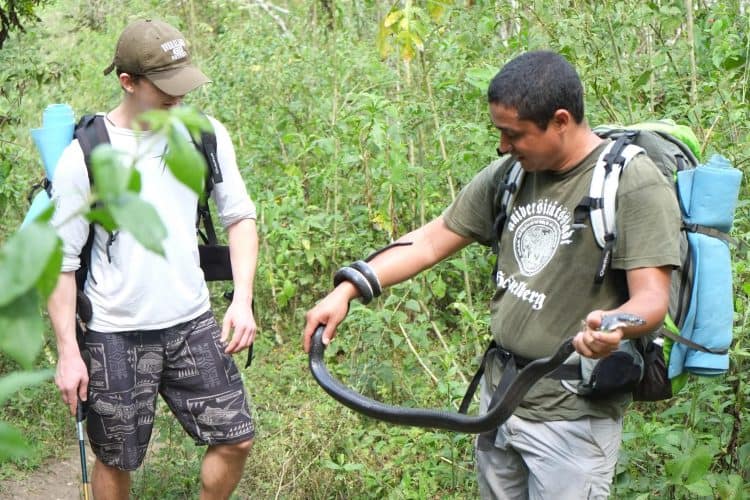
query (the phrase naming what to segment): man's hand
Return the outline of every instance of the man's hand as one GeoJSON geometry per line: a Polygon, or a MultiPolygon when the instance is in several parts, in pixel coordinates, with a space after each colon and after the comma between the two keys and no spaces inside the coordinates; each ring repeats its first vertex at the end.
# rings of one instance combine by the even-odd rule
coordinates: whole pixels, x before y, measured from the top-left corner
{"type": "Polygon", "coordinates": [[[221,338],[221,342],[228,342],[230,331],[234,328],[234,332],[225,349],[226,353],[231,355],[241,351],[249,347],[254,342],[257,331],[257,327],[252,310],[251,306],[244,301],[240,302],[233,300],[227,310],[223,320],[221,338]]]}
{"type": "Polygon", "coordinates": [[[62,399],[69,407],[71,414],[75,416],[78,401],[87,401],[87,390],[89,379],[87,368],[79,352],[75,352],[69,355],[61,357],[58,360],[55,377],[55,382],[61,393],[62,399]]]}
{"type": "Polygon", "coordinates": [[[357,291],[351,283],[347,282],[343,282],[330,293],[320,302],[306,313],[306,324],[303,333],[303,345],[305,352],[309,352],[311,344],[311,338],[318,326],[322,324],[326,326],[322,338],[323,344],[327,346],[336,334],[336,327],[347,316],[349,305],[349,301],[357,296],[357,291]]]}
{"type": "Polygon", "coordinates": [[[576,335],[573,340],[573,345],[578,353],[589,358],[596,359],[605,357],[617,350],[624,335],[622,328],[616,328],[612,330],[606,331],[601,330],[601,324],[602,318],[607,312],[600,310],[596,310],[589,313],[582,324],[582,329],[576,335]]]}

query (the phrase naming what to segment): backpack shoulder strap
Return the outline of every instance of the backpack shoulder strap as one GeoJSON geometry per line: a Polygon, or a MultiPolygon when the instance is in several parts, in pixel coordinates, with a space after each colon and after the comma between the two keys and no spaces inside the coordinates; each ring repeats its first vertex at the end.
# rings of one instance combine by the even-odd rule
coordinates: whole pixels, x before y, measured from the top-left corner
{"type": "Polygon", "coordinates": [[[595,240],[602,250],[602,257],[595,278],[595,283],[602,283],[609,265],[616,238],[616,221],[615,217],[616,197],[620,176],[633,157],[646,152],[641,148],[632,144],[633,135],[623,134],[607,145],[600,155],[594,168],[589,193],[577,206],[574,213],[574,227],[581,227],[587,214],[590,220],[595,240]]]}
{"type": "MultiPolygon", "coordinates": [[[[81,148],[90,184],[93,182],[91,167],[91,152],[100,144],[109,144],[111,141],[106,127],[104,114],[89,114],[81,117],[74,130],[74,138],[77,139],[81,148]]],[[[85,244],[81,251],[80,258],[82,262],[81,266],[76,274],[76,279],[79,291],[83,289],[83,285],[89,273],[93,243],[95,232],[94,227],[94,223],[89,224],[89,233],[85,244]]],[[[114,240],[114,234],[110,233],[106,248],[107,250],[107,257],[111,260],[109,253],[110,246],[114,240]]]]}
{"type": "Polygon", "coordinates": [[[521,186],[525,172],[521,166],[520,162],[513,160],[509,167],[507,167],[498,186],[494,201],[494,220],[493,227],[496,237],[492,247],[496,254],[499,250],[499,242],[505,223],[514,203],[517,193],[521,186]]]}
{"type": "MultiPolygon", "coordinates": [[[[512,159],[500,168],[506,171],[501,174],[501,178],[493,202],[493,217],[494,215],[493,227],[494,239],[492,243],[492,250],[495,255],[499,255],[499,245],[503,230],[517,193],[520,188],[525,172],[517,160],[512,159]]],[[[496,258],[491,275],[493,282],[497,279],[498,262],[496,258]]]]}
{"type": "MultiPolygon", "coordinates": [[[[74,130],[74,136],[78,141],[82,151],[90,185],[93,181],[91,169],[91,154],[95,147],[103,143],[111,143],[102,114],[82,115],[74,130]]],[[[85,324],[91,319],[92,311],[90,300],[83,293],[84,284],[89,274],[93,244],[95,232],[94,223],[90,223],[86,242],[80,253],[81,265],[75,274],[77,289],[77,314],[85,324]]],[[[109,242],[106,249],[109,253],[109,242]]]]}
{"type": "Polygon", "coordinates": [[[214,129],[210,130],[202,130],[200,134],[200,142],[196,142],[193,138],[193,144],[205,159],[207,167],[206,186],[205,191],[206,197],[210,196],[214,185],[223,182],[223,178],[217,154],[217,139],[214,129]]]}
{"type": "Polygon", "coordinates": [[[218,160],[217,153],[217,139],[214,131],[201,131],[201,137],[200,152],[202,153],[206,161],[208,170],[207,174],[212,186],[223,181],[221,170],[218,160]]]}
{"type": "Polygon", "coordinates": [[[641,148],[630,143],[626,140],[618,139],[607,146],[600,156],[594,168],[589,194],[589,206],[592,229],[598,245],[603,248],[616,232],[615,221],[616,194],[618,189],[620,176],[633,157],[646,152],[641,148]]]}
{"type": "Polygon", "coordinates": [[[223,182],[223,178],[217,154],[217,141],[215,131],[201,131],[200,143],[194,143],[196,147],[203,156],[207,165],[207,171],[204,194],[199,198],[197,210],[198,214],[196,223],[198,230],[200,236],[205,243],[211,245],[218,245],[218,240],[212,219],[208,200],[215,184],[223,182]],[[200,232],[200,226],[202,222],[205,233],[200,232]]]}
{"type": "Polygon", "coordinates": [[[110,139],[106,127],[104,120],[104,116],[99,113],[94,115],[86,115],[82,116],[75,128],[74,136],[78,141],[84,156],[87,171],[91,183],[91,167],[90,156],[94,148],[100,144],[105,143],[110,143],[110,139]]]}

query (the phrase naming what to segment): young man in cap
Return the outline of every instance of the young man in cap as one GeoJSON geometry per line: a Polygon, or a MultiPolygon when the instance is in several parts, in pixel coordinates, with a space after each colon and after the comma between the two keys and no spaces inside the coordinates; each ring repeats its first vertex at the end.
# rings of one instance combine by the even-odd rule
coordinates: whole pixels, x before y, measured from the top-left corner
{"type": "MultiPolygon", "coordinates": [[[[89,222],[77,215],[59,228],[64,250],[63,271],[47,307],[56,336],[59,357],[55,379],[64,400],[74,414],[79,400],[88,402],[88,438],[97,457],[91,482],[95,498],[128,498],[130,480],[129,473],[142,463],[152,430],[157,393],[161,394],[185,430],[199,444],[208,445],[201,467],[201,498],[228,498],[239,482],[254,434],[254,426],[239,370],[230,356],[252,345],[257,331],[251,305],[258,247],[255,222],[256,212],[239,172],[231,139],[223,125],[209,117],[216,136],[218,160],[224,182],[217,182],[212,191],[221,222],[227,228],[235,293],[220,327],[210,309],[209,294],[198,260],[196,228],[197,195],[178,181],[164,165],[167,139],[152,132],[138,116],[145,111],[170,108],[180,104],[185,94],[210,81],[192,62],[185,37],[171,25],[155,20],[141,20],[128,25],[119,38],[113,63],[104,73],[115,71],[124,94],[120,103],[104,117],[112,148],[122,153],[126,165],[133,161],[142,178],[141,196],[154,206],[169,232],[164,244],[166,258],[146,250],[126,231],[110,234],[96,225],[86,290],[94,313],[87,325],[84,350],[91,357],[87,371],[75,335],[76,294],[75,271],[80,266],[79,256],[89,234],[89,222]]],[[[62,223],[86,203],[91,188],[80,144],[74,140],[61,156],[54,179],[55,223],[62,223]]]]}
{"type": "MultiPolygon", "coordinates": [[[[576,71],[561,55],[546,51],[524,53],[507,63],[489,84],[488,95],[490,117],[500,136],[498,152],[503,156],[478,173],[441,216],[398,240],[403,243],[375,256],[362,280],[378,280],[382,287],[404,281],[475,242],[489,246],[500,236],[494,295],[490,305],[490,327],[498,348],[490,352],[482,383],[480,411],[486,411],[505,370],[551,355],[564,340],[572,336],[577,358],[618,360],[614,353],[625,339],[632,339],[660,328],[668,308],[671,270],[679,264],[680,212],[671,185],[645,155],[636,155],[622,173],[617,195],[617,238],[605,279],[601,284],[593,283],[602,255],[590,227],[574,226],[575,207],[588,195],[595,164],[607,144],[592,131],[584,119],[583,87],[576,71]],[[496,232],[494,207],[506,173],[517,160],[526,173],[500,235],[496,232]],[[624,324],[610,332],[600,331],[603,314],[629,313],[643,318],[643,324],[624,324]]],[[[621,441],[623,413],[631,398],[628,389],[610,391],[595,398],[576,393],[558,379],[543,378],[530,389],[515,413],[489,437],[478,438],[476,453],[480,495],[486,499],[607,499],[621,441]]],[[[353,282],[343,281],[307,314],[303,338],[305,351],[310,349],[311,336],[320,324],[326,325],[322,340],[327,344],[348,312],[348,303],[361,294],[353,282]]]]}

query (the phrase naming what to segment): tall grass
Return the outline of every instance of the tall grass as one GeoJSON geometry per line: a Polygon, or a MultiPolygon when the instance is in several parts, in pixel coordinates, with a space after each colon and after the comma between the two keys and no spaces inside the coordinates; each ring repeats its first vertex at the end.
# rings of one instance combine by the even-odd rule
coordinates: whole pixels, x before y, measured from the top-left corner
{"type": "MultiPolygon", "coordinates": [[[[378,28],[392,4],[383,2],[278,1],[268,13],[259,3],[234,0],[105,1],[79,0],[55,3],[42,12],[42,22],[10,40],[0,53],[0,240],[16,228],[25,210],[27,187],[43,172],[27,130],[38,125],[43,108],[51,102],[68,102],[79,114],[112,108],[121,94],[113,77],[100,74],[111,60],[115,36],[136,13],[165,19],[180,27],[194,45],[196,61],[214,81],[188,100],[225,123],[232,134],[247,187],[258,206],[261,253],[256,284],[256,308],[261,331],[252,368],[243,372],[257,422],[258,435],[237,498],[470,498],[476,496],[471,437],[390,426],[358,416],[327,397],[310,377],[300,343],[304,312],[330,289],[332,272],[439,214],[455,192],[492,158],[497,140],[487,117],[484,93],[489,78],[506,60],[523,50],[550,47],[564,53],[579,69],[587,89],[587,114],[592,124],[668,117],[694,127],[708,152],[719,150],[747,173],[748,120],[746,59],[750,43],[737,1],[696,6],[692,41],[687,39],[684,6],[678,2],[561,2],[528,6],[510,2],[456,2],[441,15],[416,17],[414,28],[424,40],[424,51],[404,60],[397,37],[384,39],[395,49],[384,59],[378,49],[378,28]]],[[[362,392],[389,403],[454,409],[487,339],[490,257],[476,246],[418,278],[393,288],[373,307],[355,305],[328,354],[332,370],[362,392]]],[[[750,433],[747,405],[748,258],[746,247],[737,248],[737,336],[728,377],[696,381],[668,404],[638,405],[629,413],[614,495],[623,499],[648,494],[686,498],[709,489],[716,496],[749,477],[750,433]],[[697,479],[683,472],[706,454],[711,459],[709,470],[697,479]]],[[[133,485],[135,495],[144,498],[183,497],[195,489],[200,450],[186,440],[171,417],[158,418],[158,438],[133,485]]],[[[53,385],[21,393],[0,415],[36,435],[39,443],[30,459],[4,468],[1,475],[25,475],[48,457],[62,454],[68,422],[53,385]]],[[[748,204],[742,201],[734,234],[746,238],[750,230],[748,204]]],[[[52,334],[40,366],[56,362],[52,334]]],[[[214,286],[215,306],[222,311],[221,285],[214,286]]],[[[0,371],[13,370],[12,362],[0,358],[0,371]]]]}

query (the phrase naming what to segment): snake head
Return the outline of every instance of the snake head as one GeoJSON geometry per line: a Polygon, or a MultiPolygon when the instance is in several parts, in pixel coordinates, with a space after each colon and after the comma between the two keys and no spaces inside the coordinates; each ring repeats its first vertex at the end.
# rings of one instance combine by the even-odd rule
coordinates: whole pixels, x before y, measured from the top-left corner
{"type": "Polygon", "coordinates": [[[609,332],[618,328],[638,326],[644,325],[646,322],[643,318],[637,315],[628,313],[614,313],[616,314],[603,315],[599,330],[602,331],[609,332]]]}

